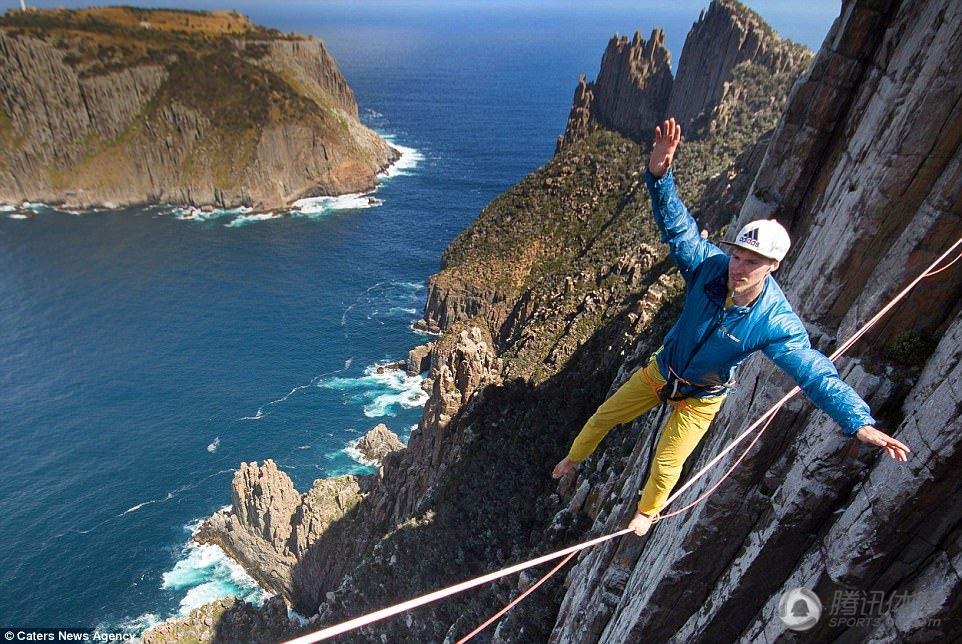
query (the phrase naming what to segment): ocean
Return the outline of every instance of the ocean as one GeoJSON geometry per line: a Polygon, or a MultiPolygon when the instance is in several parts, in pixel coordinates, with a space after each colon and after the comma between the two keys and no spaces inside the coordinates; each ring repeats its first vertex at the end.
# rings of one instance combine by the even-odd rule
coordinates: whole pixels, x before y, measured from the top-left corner
{"type": "MultiPolygon", "coordinates": [[[[493,198],[552,157],[556,136],[562,133],[579,73],[593,79],[609,36],[663,26],[676,64],[686,34],[704,3],[618,5],[588,11],[560,1],[540,7],[494,3],[274,3],[206,3],[207,8],[238,8],[260,24],[323,37],[356,94],[363,120],[405,153],[372,194],[313,200],[288,213],[196,212],[167,206],[76,214],[35,203],[0,206],[0,431],[5,447],[5,475],[0,490],[0,626],[97,628],[135,632],[215,598],[234,594],[258,602],[265,593],[216,547],[192,544],[190,534],[199,521],[230,502],[230,481],[239,463],[273,458],[303,492],[318,477],[371,470],[352,457],[350,443],[381,421],[406,440],[426,400],[418,377],[376,371],[377,365],[405,359],[409,349],[431,339],[411,329],[423,308],[427,277],[438,270],[443,249],[493,198]]],[[[838,10],[831,2],[818,11],[776,2],[784,32],[816,49],[838,10]]],[[[197,8],[197,4],[148,2],[135,4],[197,8]]]]}

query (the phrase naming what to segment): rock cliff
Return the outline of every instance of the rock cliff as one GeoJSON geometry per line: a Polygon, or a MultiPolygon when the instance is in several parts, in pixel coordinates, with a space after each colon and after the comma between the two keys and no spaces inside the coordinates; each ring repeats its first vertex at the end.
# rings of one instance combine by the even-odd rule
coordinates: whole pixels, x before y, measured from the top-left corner
{"type": "MultiPolygon", "coordinates": [[[[492,202],[445,253],[442,272],[433,279],[425,319],[444,331],[432,350],[431,395],[407,449],[389,455],[366,496],[308,545],[291,572],[293,604],[319,627],[624,526],[632,514],[648,459],[654,414],[614,430],[572,479],[556,484],[547,476],[592,411],[654,351],[680,309],[681,281],[664,257],[640,175],[648,150],[622,134],[600,128],[563,146],[551,161],[492,202]]],[[[488,631],[493,642],[773,641],[952,641],[962,636],[961,505],[950,502],[962,486],[958,437],[962,428],[962,262],[932,278],[839,364],[841,374],[871,405],[883,428],[913,447],[906,465],[850,441],[807,400],[796,398],[780,413],[747,458],[705,502],[656,526],[646,538],[627,537],[596,547],[488,631]],[[810,631],[791,633],[778,616],[779,597],[800,585],[815,590],[825,610],[810,631]]],[[[765,78],[770,87],[746,82],[699,110],[740,124],[734,128],[697,127],[674,162],[683,197],[709,236],[757,216],[778,216],[796,241],[778,276],[816,345],[827,353],[962,233],[962,204],[957,196],[962,164],[962,8],[950,0],[849,0],[813,63],[799,58],[793,70],[770,74],[753,61],[730,69],[733,78],[765,78]],[[778,82],[788,101],[756,112],[778,82]]],[[[533,581],[523,574],[352,633],[356,641],[455,641],[533,581]]],[[[791,385],[783,374],[757,356],[741,368],[739,382],[686,471],[703,464],[791,385]]],[[[738,454],[738,450],[678,499],[679,507],[702,495],[738,454]]]]}
{"type": "Polygon", "coordinates": [[[359,122],[353,93],[320,40],[283,34],[254,26],[240,14],[106,8],[74,11],[7,12],[0,20],[0,142],[5,150],[0,161],[0,202],[41,201],[79,208],[152,202],[229,207],[279,208],[302,196],[356,192],[372,188],[377,174],[397,157],[397,152],[359,122]]]}
{"type": "Polygon", "coordinates": [[[395,434],[384,424],[380,423],[364,435],[357,443],[356,448],[366,460],[379,465],[387,455],[404,448],[403,444],[395,434]]]}
{"type": "Polygon", "coordinates": [[[565,133],[559,138],[557,146],[559,150],[572,142],[583,138],[599,127],[619,132],[636,141],[644,140],[650,137],[651,124],[663,118],[672,91],[671,58],[664,44],[664,32],[656,28],[646,42],[637,31],[630,43],[626,37],[613,37],[608,43],[596,81],[587,84],[583,75],[579,80],[565,133]]]}
{"type": "Polygon", "coordinates": [[[298,624],[289,618],[286,604],[280,596],[274,596],[259,607],[255,607],[246,602],[233,598],[225,598],[204,605],[194,610],[184,618],[170,620],[144,633],[140,641],[144,644],[156,644],[168,642],[264,642],[288,639],[297,633],[298,624]]]}
{"type": "Polygon", "coordinates": [[[713,0],[688,33],[679,63],[677,77],[671,75],[671,55],[664,45],[664,33],[656,28],[647,42],[636,33],[630,44],[627,38],[616,36],[609,41],[596,81],[586,83],[584,77],[579,79],[565,132],[558,138],[557,151],[600,128],[619,133],[637,142],[650,142],[652,125],[671,114],[681,123],[689,138],[706,135],[706,128],[721,128],[751,118],[754,112],[769,110],[779,101],[779,90],[787,75],[794,77],[799,67],[807,63],[812,54],[805,47],[781,38],[756,14],[735,0],[713,0]],[[743,109],[752,102],[751,110],[743,109]]]}
{"type": "MultiPolygon", "coordinates": [[[[901,466],[865,447],[847,459],[844,441],[826,417],[799,400],[781,414],[749,459],[708,502],[642,540],[603,547],[586,556],[568,577],[568,588],[551,638],[556,641],[626,641],[647,639],[770,641],[790,633],[776,612],[780,595],[801,585],[815,590],[823,602],[824,618],[811,630],[793,636],[804,641],[927,641],[959,638],[959,575],[943,573],[956,557],[961,514],[946,502],[962,483],[957,469],[960,410],[959,384],[960,274],[956,269],[929,280],[842,362],[842,373],[869,401],[886,428],[915,450],[908,464],[901,466]]],[[[778,216],[798,240],[779,277],[798,313],[811,324],[812,340],[828,350],[846,337],[962,232],[962,212],[958,198],[962,129],[960,7],[951,1],[862,3],[848,1],[811,68],[794,90],[736,224],[762,216],[778,216]]],[[[760,359],[746,368],[694,465],[702,464],[789,385],[760,359]]],[[[617,510],[595,522],[595,531],[608,531],[624,521],[617,510]]],[[[708,480],[695,486],[679,500],[682,505],[707,489],[708,480]]],[[[636,489],[635,475],[627,474],[617,484],[636,489]]],[[[645,455],[639,454],[625,472],[638,471],[645,455]]],[[[641,421],[637,429],[651,431],[650,421],[641,421]]]]}
{"type": "Polygon", "coordinates": [[[219,545],[248,571],[262,587],[269,591],[282,594],[290,601],[293,596],[292,571],[307,547],[334,522],[345,516],[363,497],[366,481],[354,476],[317,480],[310,491],[302,495],[296,491],[290,478],[269,459],[262,465],[242,463],[234,477],[232,485],[232,504],[229,509],[219,511],[199,526],[194,538],[199,542],[219,545]]]}
{"type": "Polygon", "coordinates": [[[740,64],[751,63],[777,75],[797,68],[799,64],[806,64],[810,54],[805,47],[780,38],[758,15],[735,0],[713,0],[707,10],[703,11],[686,38],[666,112],[674,117],[683,125],[683,131],[693,131],[711,119],[713,111],[723,103],[723,97],[731,91],[732,73],[740,64]]]}

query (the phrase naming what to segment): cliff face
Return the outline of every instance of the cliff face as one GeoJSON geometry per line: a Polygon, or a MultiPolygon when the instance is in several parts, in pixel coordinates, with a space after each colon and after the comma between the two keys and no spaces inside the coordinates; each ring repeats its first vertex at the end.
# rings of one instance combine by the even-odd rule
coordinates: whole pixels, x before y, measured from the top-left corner
{"type": "MultiPolygon", "coordinates": [[[[828,615],[836,598],[850,598],[862,621],[825,618],[799,637],[807,641],[897,641],[959,638],[960,583],[957,566],[961,511],[950,500],[960,487],[958,438],[962,423],[959,388],[960,272],[952,269],[926,282],[840,365],[847,380],[868,399],[886,429],[914,448],[909,464],[900,465],[865,447],[853,461],[843,458],[845,444],[830,420],[800,400],[782,412],[748,461],[706,502],[645,538],[592,551],[568,576],[568,588],[553,635],[554,641],[665,639],[769,641],[788,632],[776,612],[781,594],[800,585],[816,590],[828,615]],[[866,610],[866,597],[882,597],[886,601],[866,610]]],[[[848,2],[807,76],[795,88],[737,223],[772,214],[788,224],[796,243],[779,278],[798,313],[811,324],[813,340],[827,349],[846,337],[962,233],[962,205],[959,201],[962,37],[958,3],[935,2],[848,2]]],[[[741,387],[732,393],[694,465],[703,463],[790,384],[758,359],[740,374],[741,387]]],[[[631,501],[625,494],[611,514],[595,522],[597,532],[620,526],[631,501]]],[[[619,483],[636,490],[645,454],[637,454],[619,483]]],[[[678,499],[681,506],[708,488],[711,477],[678,499]]],[[[650,421],[641,421],[638,429],[651,432],[650,421]]]]}
{"type": "Polygon", "coordinates": [[[397,153],[358,121],[354,96],[322,42],[312,38],[293,38],[258,28],[237,15],[119,9],[9,13],[0,18],[0,141],[5,151],[0,160],[0,202],[43,201],[74,207],[159,202],[198,205],[281,207],[300,196],[361,191],[373,187],[376,174],[397,157],[397,153]],[[182,16],[199,24],[166,25],[163,21],[182,16]]]}
{"type": "Polygon", "coordinates": [[[703,11],[686,38],[666,114],[676,117],[685,131],[707,122],[729,88],[732,71],[739,65],[749,61],[766,69],[773,74],[778,74],[795,68],[806,61],[808,54],[804,47],[781,39],[759,16],[736,1],[730,0],[713,0],[707,10],[703,11]]]}
{"type": "MultiPolygon", "coordinates": [[[[328,624],[624,526],[633,513],[649,454],[655,414],[614,430],[571,480],[553,483],[548,474],[592,411],[654,351],[679,310],[681,284],[664,257],[640,175],[648,150],[621,135],[601,128],[563,147],[553,160],[491,203],[445,253],[443,271],[433,279],[425,318],[445,330],[431,351],[432,396],[407,449],[388,456],[368,495],[309,544],[292,571],[294,606],[328,624]]],[[[951,501],[962,485],[958,437],[962,428],[962,263],[932,278],[839,364],[841,375],[869,401],[883,428],[913,447],[905,465],[845,439],[829,419],[798,397],[783,409],[747,458],[705,502],[656,526],[646,538],[625,537],[587,551],[561,580],[550,582],[489,631],[494,642],[774,641],[922,641],[960,638],[962,506],[951,501]],[[776,612],[783,592],[801,586],[813,589],[823,601],[823,618],[811,631],[791,634],[776,612]],[[838,619],[854,600],[861,620],[838,619]]],[[[675,164],[683,197],[709,234],[755,217],[775,215],[788,226],[796,243],[777,276],[820,349],[829,351],[961,234],[962,120],[962,14],[951,0],[849,1],[814,62],[795,87],[773,133],[778,106],[755,110],[778,83],[786,95],[795,77],[748,60],[732,68],[733,85],[701,113],[731,120],[724,137],[710,123],[684,144],[675,164]]],[[[357,641],[450,641],[465,634],[535,579],[524,574],[352,633],[357,641]]],[[[756,357],[740,370],[739,381],[688,468],[704,464],[791,385],[782,373],[756,357]]],[[[738,449],[677,501],[679,508],[704,492],[740,453],[738,449]]]]}
{"type": "Polygon", "coordinates": [[[232,507],[216,513],[200,526],[194,538],[199,542],[219,545],[234,559],[243,565],[263,588],[283,595],[290,602],[293,596],[292,570],[311,544],[334,522],[342,518],[360,501],[368,481],[352,476],[317,480],[310,491],[302,495],[296,491],[290,478],[269,459],[262,465],[242,463],[232,481],[232,507]]]}

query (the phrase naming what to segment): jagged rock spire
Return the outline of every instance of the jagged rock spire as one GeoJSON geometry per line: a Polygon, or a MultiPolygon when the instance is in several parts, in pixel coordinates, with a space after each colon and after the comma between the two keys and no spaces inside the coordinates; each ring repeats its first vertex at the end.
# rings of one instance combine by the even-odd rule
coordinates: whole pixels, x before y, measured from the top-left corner
{"type": "Polygon", "coordinates": [[[688,138],[702,138],[712,123],[716,126],[725,122],[724,103],[738,100],[739,84],[732,71],[744,62],[758,65],[773,75],[795,68],[812,54],[805,47],[782,38],[763,21],[761,17],[734,0],[713,0],[707,10],[702,12],[687,36],[679,63],[677,76],[672,77],[670,52],[665,48],[665,38],[662,29],[654,29],[648,42],[636,32],[632,40],[615,35],[608,43],[597,79],[589,84],[582,76],[579,80],[565,132],[559,139],[556,151],[600,128],[620,133],[638,142],[649,141],[652,126],[667,116],[674,116],[682,125],[688,138]]]}
{"type": "Polygon", "coordinates": [[[594,83],[586,83],[584,76],[580,77],[565,133],[559,138],[558,149],[584,137],[600,127],[619,132],[637,141],[645,140],[649,135],[651,124],[663,118],[672,87],[671,62],[670,53],[665,46],[664,31],[655,28],[646,42],[637,31],[630,42],[627,37],[615,35],[608,43],[597,79],[594,83]]]}
{"type": "Polygon", "coordinates": [[[795,66],[801,56],[808,56],[807,51],[783,39],[766,24],[760,16],[734,0],[713,0],[706,12],[702,11],[686,38],[666,112],[677,119],[686,131],[699,120],[707,120],[722,98],[734,67],[748,60],[762,66],[772,73],[779,73],[795,66]]]}

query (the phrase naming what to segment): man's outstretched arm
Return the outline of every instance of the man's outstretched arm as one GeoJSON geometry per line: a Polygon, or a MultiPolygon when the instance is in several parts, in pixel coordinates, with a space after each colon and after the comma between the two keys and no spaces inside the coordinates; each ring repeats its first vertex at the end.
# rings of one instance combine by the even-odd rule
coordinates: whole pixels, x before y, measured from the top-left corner
{"type": "Polygon", "coordinates": [[[836,421],[847,435],[854,435],[862,442],[880,447],[892,458],[905,463],[911,450],[904,444],[874,427],[875,421],[871,416],[869,407],[855,391],[840,378],[834,364],[821,353],[811,347],[807,334],[802,327],[789,337],[770,345],[764,349],[764,353],[794,380],[816,405],[836,421]]]}
{"type": "Polygon", "coordinates": [[[662,240],[669,245],[670,255],[687,281],[695,270],[705,259],[722,251],[701,237],[696,222],[678,195],[670,165],[681,140],[681,126],[669,118],[654,130],[655,141],[650,156],[645,179],[651,198],[653,216],[662,236],[662,240]]]}

